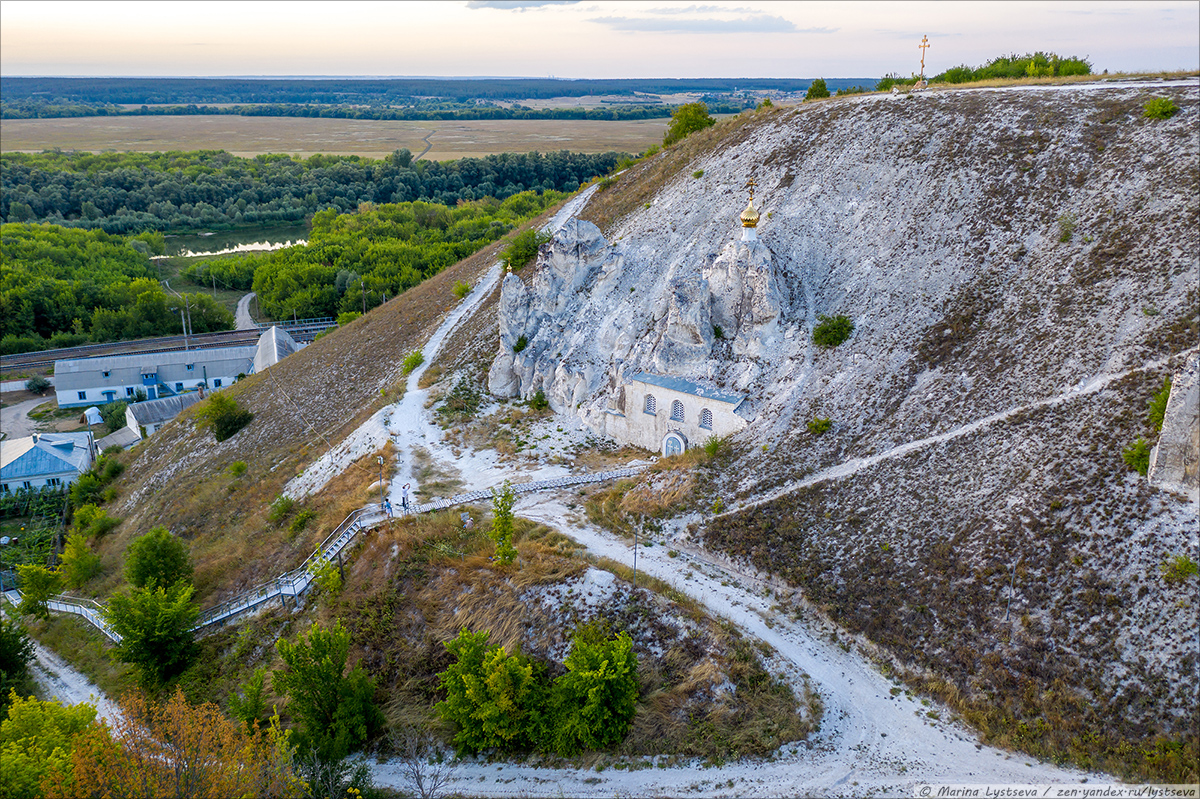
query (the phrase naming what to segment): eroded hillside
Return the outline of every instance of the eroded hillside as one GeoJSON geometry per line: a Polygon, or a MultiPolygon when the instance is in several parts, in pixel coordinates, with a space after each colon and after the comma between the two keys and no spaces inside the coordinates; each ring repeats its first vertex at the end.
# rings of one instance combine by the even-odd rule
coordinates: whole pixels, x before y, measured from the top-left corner
{"type": "Polygon", "coordinates": [[[640,371],[689,378],[746,394],[748,427],[733,439],[743,452],[720,496],[743,507],[710,520],[688,516],[695,539],[790,580],[832,617],[887,648],[882,657],[949,700],[994,738],[1048,755],[1074,751],[1118,769],[1120,741],[1175,737],[1197,729],[1196,580],[1165,580],[1164,563],[1197,555],[1196,505],[1183,497],[1152,488],[1121,460],[1122,447],[1153,432],[1146,424],[1146,402],[1196,348],[1200,292],[1200,91],[1192,80],[1154,85],[1087,85],[850,98],[749,116],[707,132],[706,144],[668,150],[633,167],[583,212],[600,226],[577,225],[545,248],[535,270],[507,278],[498,311],[501,347],[490,368],[493,391],[528,396],[542,388],[556,409],[603,431],[610,410],[622,410],[622,388],[640,371]],[[832,350],[815,347],[811,334],[820,315],[846,315],[856,325],[851,339],[832,350]],[[758,244],[737,241],[748,180],[757,182],[758,244]],[[1169,97],[1181,110],[1166,121],[1143,117],[1143,104],[1153,97],[1169,97]],[[830,432],[814,436],[806,425],[817,416],[833,420],[830,432]]]}

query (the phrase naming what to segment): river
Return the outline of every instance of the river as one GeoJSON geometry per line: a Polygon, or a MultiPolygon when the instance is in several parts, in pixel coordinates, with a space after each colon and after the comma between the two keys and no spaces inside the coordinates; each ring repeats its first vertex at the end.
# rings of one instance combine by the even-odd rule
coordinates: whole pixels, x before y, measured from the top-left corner
{"type": "Polygon", "coordinates": [[[166,236],[166,255],[176,257],[183,256],[188,257],[258,251],[268,251],[307,243],[307,229],[303,224],[293,225],[242,228],[233,230],[192,233],[166,236]]]}

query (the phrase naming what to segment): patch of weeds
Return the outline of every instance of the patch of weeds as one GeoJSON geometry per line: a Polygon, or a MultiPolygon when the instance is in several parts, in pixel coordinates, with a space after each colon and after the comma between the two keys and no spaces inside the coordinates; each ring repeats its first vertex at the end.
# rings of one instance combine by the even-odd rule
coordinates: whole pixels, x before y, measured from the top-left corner
{"type": "Polygon", "coordinates": [[[1162,388],[1148,403],[1148,422],[1155,432],[1161,432],[1163,426],[1166,407],[1171,393],[1171,378],[1168,376],[1165,380],[1162,388]]]}
{"type": "Polygon", "coordinates": [[[295,501],[289,497],[283,496],[279,496],[271,505],[268,514],[268,519],[275,524],[280,524],[291,514],[295,506],[295,501]]]}
{"type": "Polygon", "coordinates": [[[1170,585],[1177,585],[1183,583],[1189,578],[1200,573],[1200,566],[1187,555],[1183,554],[1161,564],[1161,570],[1165,581],[1170,585]]]}
{"type": "Polygon", "coordinates": [[[1144,476],[1148,473],[1151,444],[1143,438],[1139,436],[1137,440],[1131,444],[1122,451],[1122,458],[1128,466],[1144,476]]]}
{"type": "Polygon", "coordinates": [[[483,401],[483,396],[478,382],[463,376],[444,397],[443,403],[437,412],[446,423],[460,423],[473,419],[483,401]]]}
{"type": "Polygon", "coordinates": [[[230,476],[235,478],[243,476],[247,470],[247,464],[243,461],[235,461],[228,467],[227,471],[230,476]]]}
{"type": "Polygon", "coordinates": [[[704,174],[704,170],[696,170],[696,171],[692,173],[692,177],[696,179],[701,178],[704,174]]]}
{"type": "Polygon", "coordinates": [[[306,509],[299,512],[292,521],[289,527],[289,535],[295,536],[301,533],[307,526],[310,522],[316,518],[318,514],[314,511],[306,509]]]}
{"type": "Polygon", "coordinates": [[[410,374],[424,362],[424,355],[419,351],[414,351],[405,357],[402,363],[402,372],[406,375],[410,374]]]}
{"type": "Polygon", "coordinates": [[[1077,224],[1076,218],[1074,214],[1066,213],[1058,217],[1058,222],[1060,234],[1059,239],[1060,243],[1070,242],[1077,224]]]}
{"type": "Polygon", "coordinates": [[[831,348],[836,347],[845,342],[854,331],[854,324],[848,317],[841,315],[832,317],[822,314],[818,316],[819,323],[813,329],[813,340],[815,344],[824,348],[831,348]]]}
{"type": "Polygon", "coordinates": [[[815,417],[806,424],[809,432],[813,435],[820,435],[829,431],[832,427],[832,420],[828,418],[815,417]]]}
{"type": "Polygon", "coordinates": [[[460,300],[464,299],[470,294],[472,287],[464,281],[461,280],[456,282],[452,290],[455,297],[460,300]]]}
{"type": "Polygon", "coordinates": [[[1158,97],[1148,100],[1143,107],[1143,117],[1153,119],[1167,119],[1173,116],[1178,112],[1178,108],[1171,99],[1163,97],[1158,97]]]}

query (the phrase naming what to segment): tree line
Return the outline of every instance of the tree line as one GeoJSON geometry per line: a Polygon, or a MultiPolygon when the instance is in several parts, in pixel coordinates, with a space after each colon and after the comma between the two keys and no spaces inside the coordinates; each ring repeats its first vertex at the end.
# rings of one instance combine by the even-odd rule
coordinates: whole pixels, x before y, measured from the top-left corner
{"type": "Polygon", "coordinates": [[[97,342],[182,333],[181,308],[190,308],[190,326],[196,333],[233,329],[233,315],[206,294],[194,293],[181,297],[168,293],[159,282],[149,256],[164,251],[162,234],[147,233],[128,238],[113,236],[101,230],[79,230],[47,225],[6,224],[0,227],[0,325],[0,353],[9,354],[97,342]]]}
{"type": "Polygon", "coordinates": [[[47,98],[53,101],[100,105],[316,103],[321,104],[412,104],[424,98],[452,99],[462,103],[472,99],[509,100],[610,95],[642,99],[639,95],[690,93],[726,94],[739,90],[785,92],[806,91],[811,79],[688,78],[682,79],[660,78],[563,80],[548,78],[439,79],[435,78],[331,79],[178,78],[120,78],[4,77],[0,79],[0,93],[9,101],[47,98]]]}
{"type": "MultiPolygon", "coordinates": [[[[373,308],[500,238],[564,198],[564,194],[549,189],[540,193],[525,191],[502,200],[491,197],[450,206],[422,201],[376,205],[367,201],[346,215],[331,207],[312,215],[309,244],[260,255],[229,256],[190,264],[180,275],[202,287],[218,281],[224,288],[258,291],[260,311],[272,318],[333,316],[373,308]]],[[[83,344],[182,333],[181,309],[186,309],[191,331],[198,333],[232,329],[235,321],[229,310],[204,293],[169,294],[149,256],[164,252],[164,236],[154,231],[123,238],[98,230],[14,223],[0,226],[0,320],[0,353],[10,354],[83,344]]]]}
{"type": "MultiPolygon", "coordinates": [[[[491,102],[455,102],[420,100],[410,105],[399,106],[322,105],[313,103],[214,105],[203,104],[142,106],[133,108],[112,104],[96,104],[41,98],[20,100],[0,100],[0,119],[21,119],[91,117],[220,115],[395,120],[594,120],[607,121],[664,118],[671,114],[671,106],[660,103],[612,104],[601,107],[536,108],[520,105],[501,106],[491,102]]],[[[737,113],[754,105],[754,100],[736,101],[707,97],[715,113],[737,113]]]]}
{"type": "Polygon", "coordinates": [[[572,192],[595,176],[606,174],[628,154],[612,152],[592,154],[566,152],[505,154],[443,162],[413,161],[411,152],[401,148],[385,159],[324,155],[302,158],[286,155],[262,155],[246,159],[221,151],[92,154],[84,152],[6,153],[0,157],[0,222],[45,222],[66,227],[99,228],[110,233],[131,233],[150,230],[223,229],[244,226],[298,222],[321,210],[352,211],[361,203],[400,203],[420,200],[452,206],[486,197],[506,198],[528,190],[572,192]]]}
{"type": "MultiPolygon", "coordinates": [[[[945,83],[956,84],[995,79],[1017,79],[1029,77],[1052,77],[1086,75],[1092,74],[1092,63],[1086,59],[1074,56],[1063,57],[1053,53],[1039,51],[1022,55],[1010,54],[997,57],[978,67],[970,67],[964,64],[951,68],[928,79],[928,83],[945,83]]],[[[897,85],[914,85],[918,79],[916,75],[907,79],[891,74],[883,78],[875,87],[875,91],[887,91],[897,85]]]]}

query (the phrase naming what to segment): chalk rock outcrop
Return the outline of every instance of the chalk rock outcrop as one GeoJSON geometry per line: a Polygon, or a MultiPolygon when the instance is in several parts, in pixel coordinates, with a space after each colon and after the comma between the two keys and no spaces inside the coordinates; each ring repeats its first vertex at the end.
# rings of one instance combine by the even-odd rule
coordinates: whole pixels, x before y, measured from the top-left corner
{"type": "Polygon", "coordinates": [[[1158,443],[1152,452],[1148,478],[1151,485],[1187,495],[1193,502],[1200,499],[1200,354],[1193,353],[1185,366],[1173,375],[1171,389],[1164,415],[1163,426],[1158,443]]]}

